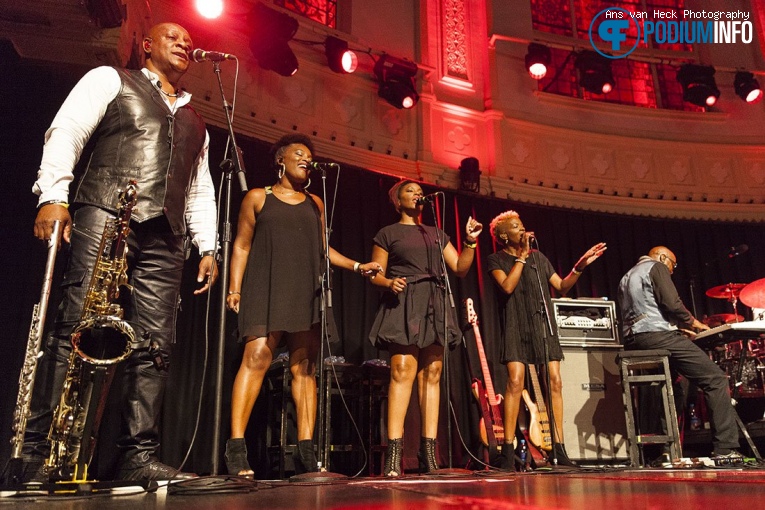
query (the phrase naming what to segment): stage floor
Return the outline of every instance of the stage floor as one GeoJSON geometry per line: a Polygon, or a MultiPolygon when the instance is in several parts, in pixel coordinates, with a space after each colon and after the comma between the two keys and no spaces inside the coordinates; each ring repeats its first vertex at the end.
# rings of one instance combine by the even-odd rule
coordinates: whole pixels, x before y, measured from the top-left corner
{"type": "Polygon", "coordinates": [[[428,476],[406,476],[396,479],[371,478],[341,479],[317,483],[306,481],[242,481],[236,478],[206,477],[147,492],[135,487],[93,496],[14,494],[5,491],[0,499],[0,507],[19,509],[36,508],[97,510],[134,508],[181,510],[211,509],[226,510],[255,508],[272,510],[333,509],[379,509],[418,510],[552,508],[584,510],[613,509],[689,510],[696,509],[734,510],[760,507],[765,499],[765,467],[754,468],[660,469],[594,469],[542,471],[527,473],[510,473],[482,472],[428,476]]]}

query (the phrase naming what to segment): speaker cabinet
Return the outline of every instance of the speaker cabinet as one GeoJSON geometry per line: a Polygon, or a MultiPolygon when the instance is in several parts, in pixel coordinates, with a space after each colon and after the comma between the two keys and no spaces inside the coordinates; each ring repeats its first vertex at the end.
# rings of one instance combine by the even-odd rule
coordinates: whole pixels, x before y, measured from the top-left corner
{"type": "Polygon", "coordinates": [[[629,454],[622,394],[622,388],[616,356],[620,349],[601,349],[574,347],[563,347],[564,359],[561,364],[561,374],[563,385],[563,401],[564,409],[563,436],[568,455],[571,459],[593,463],[610,463],[629,460],[629,454]]]}

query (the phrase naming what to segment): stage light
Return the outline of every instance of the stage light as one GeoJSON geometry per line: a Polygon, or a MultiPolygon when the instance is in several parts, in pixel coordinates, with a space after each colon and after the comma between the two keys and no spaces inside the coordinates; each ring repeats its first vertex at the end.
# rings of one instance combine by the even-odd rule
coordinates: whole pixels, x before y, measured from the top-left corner
{"type": "Polygon", "coordinates": [[[292,76],[298,71],[298,62],[288,43],[295,35],[299,27],[298,21],[286,14],[273,10],[258,2],[248,16],[248,24],[250,28],[250,48],[260,67],[267,70],[271,70],[283,76],[292,76]]]}
{"type": "Polygon", "coordinates": [[[751,104],[755,103],[761,100],[763,96],[763,92],[757,80],[751,72],[740,71],[736,73],[734,81],[734,89],[736,94],[742,99],[751,104]]]}
{"type": "Polygon", "coordinates": [[[349,50],[347,42],[336,37],[328,36],[325,41],[325,52],[330,69],[335,72],[345,74],[353,73],[356,69],[358,65],[358,56],[351,50],[349,50]]]}
{"type": "Polygon", "coordinates": [[[720,96],[720,92],[716,85],[714,77],[715,71],[714,67],[710,66],[703,66],[692,64],[684,64],[680,68],[677,74],[677,79],[683,89],[683,99],[692,104],[703,107],[712,107],[720,96]]]}
{"type": "Polygon", "coordinates": [[[378,95],[397,108],[409,109],[413,107],[419,99],[414,80],[418,68],[416,64],[410,61],[396,58],[384,53],[375,64],[374,71],[379,84],[378,95]]]}
{"type": "Polygon", "coordinates": [[[525,59],[526,68],[532,78],[539,80],[543,78],[546,74],[551,62],[551,52],[548,47],[537,43],[530,43],[525,59]]]}
{"type": "Polygon", "coordinates": [[[221,16],[224,7],[222,0],[195,0],[195,6],[200,15],[208,19],[215,19],[221,16]]]}
{"type": "Polygon", "coordinates": [[[575,62],[575,66],[579,73],[579,84],[587,91],[594,94],[606,94],[613,90],[614,84],[610,60],[592,51],[583,51],[577,55],[575,62]]]}
{"type": "Polygon", "coordinates": [[[474,157],[469,157],[462,160],[459,167],[460,179],[460,189],[465,191],[478,192],[480,189],[480,178],[481,172],[479,168],[479,160],[474,157]]]}

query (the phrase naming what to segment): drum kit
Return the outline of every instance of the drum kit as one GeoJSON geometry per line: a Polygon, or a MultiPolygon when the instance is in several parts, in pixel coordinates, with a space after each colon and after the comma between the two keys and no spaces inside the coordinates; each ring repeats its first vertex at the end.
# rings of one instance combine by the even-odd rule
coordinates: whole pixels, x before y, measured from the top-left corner
{"type": "MultiPolygon", "coordinates": [[[[744,340],[735,340],[715,349],[709,356],[727,373],[733,391],[733,385],[738,384],[738,395],[742,397],[765,397],[765,339],[761,338],[744,340]]],[[[765,321],[765,278],[747,284],[737,283],[730,283],[710,288],[705,292],[706,296],[715,299],[724,299],[731,303],[733,313],[725,313],[708,316],[702,321],[711,328],[745,321],[744,317],[738,314],[737,306],[739,301],[752,309],[754,321],[765,321]]]]}

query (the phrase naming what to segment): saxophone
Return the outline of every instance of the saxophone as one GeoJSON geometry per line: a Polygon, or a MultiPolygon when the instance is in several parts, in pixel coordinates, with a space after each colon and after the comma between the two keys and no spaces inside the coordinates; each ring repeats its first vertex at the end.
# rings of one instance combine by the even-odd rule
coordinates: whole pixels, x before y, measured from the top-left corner
{"type": "Polygon", "coordinates": [[[134,329],[123,318],[123,310],[117,302],[121,287],[132,290],[127,277],[127,240],[130,219],[137,197],[135,181],[131,181],[119,195],[118,212],[115,218],[106,221],[93,272],[84,301],[81,318],[71,334],[72,348],[58,406],[54,413],[48,437],[51,447],[45,467],[51,479],[79,481],[87,479],[87,469],[93,454],[97,432],[115,365],[129,356],[136,344],[134,329]]]}

